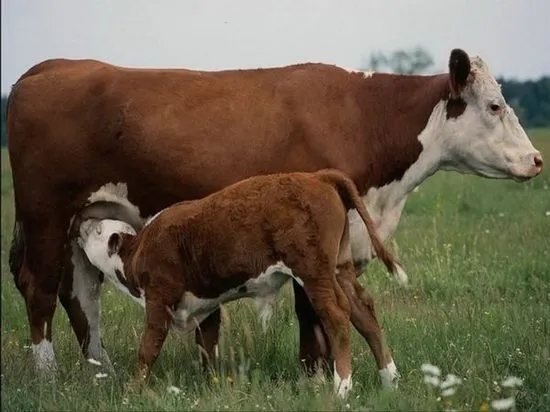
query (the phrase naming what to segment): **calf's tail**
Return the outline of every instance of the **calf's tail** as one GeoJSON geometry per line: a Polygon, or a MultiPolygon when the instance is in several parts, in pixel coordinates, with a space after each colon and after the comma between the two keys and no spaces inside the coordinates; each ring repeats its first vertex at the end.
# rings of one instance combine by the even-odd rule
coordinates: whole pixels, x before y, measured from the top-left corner
{"type": "Polygon", "coordinates": [[[399,282],[405,284],[409,280],[405,272],[392,255],[386,248],[378,235],[375,225],[370,216],[363,202],[353,181],[342,172],[332,169],[319,171],[323,179],[336,187],[344,204],[347,209],[355,208],[363,221],[364,222],[376,255],[399,282]]]}

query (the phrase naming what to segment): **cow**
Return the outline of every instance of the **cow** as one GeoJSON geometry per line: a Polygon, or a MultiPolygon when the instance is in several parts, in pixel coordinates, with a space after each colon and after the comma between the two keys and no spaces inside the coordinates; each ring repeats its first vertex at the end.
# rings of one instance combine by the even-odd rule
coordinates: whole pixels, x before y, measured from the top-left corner
{"type": "MultiPolygon", "coordinates": [[[[201,334],[201,324],[224,303],[247,297],[257,299],[264,329],[272,313],[278,291],[291,277],[303,288],[327,335],[334,362],[334,391],[344,398],[352,387],[349,319],[370,344],[378,364],[394,364],[389,349],[385,346],[372,304],[358,282],[352,259],[347,211],[355,208],[365,225],[377,255],[393,274],[402,270],[384,247],[352,181],[340,171],[323,170],[314,173],[283,173],[252,177],[231,185],[199,200],[178,203],[165,209],[149,220],[138,233],[132,225],[120,220],[103,219],[105,215],[84,209],[73,222],[77,235],[73,245],[82,249],[90,263],[122,291],[136,300],[146,309],[146,323],[139,350],[139,363],[134,377],[140,381],[146,378],[162,347],[170,327],[183,332],[196,331],[196,341],[204,348],[204,365],[214,357],[216,341],[201,334]]],[[[110,204],[90,204],[91,209],[109,209],[110,204]]]]}
{"type": "MultiPolygon", "coordinates": [[[[507,104],[485,61],[458,48],[450,51],[448,73],[421,76],[378,73],[351,72],[334,65],[311,63],[260,69],[209,71],[125,68],[94,60],[53,59],[37,64],[21,76],[10,92],[7,113],[8,146],[13,176],[15,223],[9,261],[15,282],[26,303],[34,359],[38,370],[51,371],[57,368],[52,341],[52,322],[58,295],[85,356],[110,362],[101,342],[98,302],[90,291],[99,287],[100,279],[82,278],[88,267],[84,262],[75,262],[68,240],[68,229],[74,214],[106,185],[117,185],[144,219],[179,201],[198,199],[245,178],[264,174],[295,171],[310,172],[326,168],[340,169],[354,181],[384,241],[394,233],[408,194],[428,177],[440,169],[523,182],[538,175],[544,166],[542,156],[533,146],[513,111],[507,104]]],[[[300,356],[309,371],[324,355],[316,331],[323,329],[302,288],[292,280],[300,335],[300,356]]],[[[362,222],[350,211],[350,232],[353,258],[357,265],[363,265],[375,257],[362,222]]],[[[219,326],[219,310],[210,315],[213,335],[219,326]]]]}

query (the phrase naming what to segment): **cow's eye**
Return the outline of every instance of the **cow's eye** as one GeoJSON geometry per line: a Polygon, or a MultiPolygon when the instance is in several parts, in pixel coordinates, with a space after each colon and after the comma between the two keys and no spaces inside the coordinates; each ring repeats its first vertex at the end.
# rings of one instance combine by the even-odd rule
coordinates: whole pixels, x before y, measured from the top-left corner
{"type": "Polygon", "coordinates": [[[501,106],[498,104],[494,104],[494,103],[489,105],[490,110],[495,113],[500,111],[501,110],[501,106]]]}

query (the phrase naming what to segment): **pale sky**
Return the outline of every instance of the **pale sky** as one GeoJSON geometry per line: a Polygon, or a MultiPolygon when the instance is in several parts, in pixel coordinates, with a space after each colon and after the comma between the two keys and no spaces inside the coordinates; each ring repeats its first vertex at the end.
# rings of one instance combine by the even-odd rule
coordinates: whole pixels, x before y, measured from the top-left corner
{"type": "Polygon", "coordinates": [[[434,71],[445,71],[450,50],[455,47],[462,48],[472,55],[481,55],[495,74],[524,79],[550,74],[550,0],[220,0],[1,0],[1,88],[4,95],[24,71],[42,60],[56,57],[101,59],[115,64],[139,67],[179,67],[209,69],[265,67],[312,61],[332,63],[351,68],[360,67],[372,51],[390,52],[402,48],[406,49],[421,45],[431,53],[435,61],[434,71]]]}

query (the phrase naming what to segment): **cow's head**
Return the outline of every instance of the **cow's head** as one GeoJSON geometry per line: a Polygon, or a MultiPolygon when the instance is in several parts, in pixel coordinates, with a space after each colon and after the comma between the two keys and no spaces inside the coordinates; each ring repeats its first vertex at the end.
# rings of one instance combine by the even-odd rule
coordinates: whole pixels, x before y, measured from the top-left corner
{"type": "Polygon", "coordinates": [[[124,273],[122,260],[118,253],[121,245],[122,240],[121,233],[125,233],[135,235],[136,231],[128,224],[122,221],[106,219],[104,220],[88,219],[83,222],[80,227],[80,235],[77,241],[78,245],[82,248],[91,263],[106,275],[112,277],[117,277],[117,272],[124,273]]]}
{"type": "Polygon", "coordinates": [[[543,161],[541,154],[532,145],[513,110],[505,101],[499,85],[489,71],[488,67],[480,57],[470,58],[463,50],[455,49],[450,53],[449,72],[450,98],[447,103],[446,118],[443,134],[444,156],[442,163],[443,169],[475,174],[491,178],[513,178],[517,180],[525,180],[533,177],[541,173],[543,161]]]}

